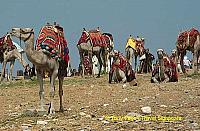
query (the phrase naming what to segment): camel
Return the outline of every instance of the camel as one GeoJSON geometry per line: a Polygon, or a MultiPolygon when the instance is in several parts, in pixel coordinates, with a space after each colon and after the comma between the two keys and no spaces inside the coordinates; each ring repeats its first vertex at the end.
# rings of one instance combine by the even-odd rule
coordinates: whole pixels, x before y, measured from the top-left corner
{"type": "MultiPolygon", "coordinates": [[[[39,82],[40,87],[39,91],[40,103],[40,111],[45,111],[44,106],[44,96],[43,79],[43,75],[44,71],[48,71],[49,72],[50,80],[50,101],[48,111],[49,114],[51,114],[55,113],[54,104],[53,105],[53,100],[55,93],[55,80],[58,75],[59,83],[59,90],[60,106],[59,111],[63,112],[64,110],[62,102],[64,100],[62,99],[63,93],[63,89],[62,89],[64,77],[66,73],[67,65],[68,64],[64,61],[63,60],[59,61],[58,59],[53,58],[52,59],[48,53],[44,52],[44,50],[37,47],[37,49],[34,48],[34,30],[31,28],[12,28],[11,35],[20,39],[24,41],[25,43],[25,52],[27,56],[28,59],[35,65],[37,73],[37,77],[39,82]]],[[[50,27],[56,30],[52,33],[54,33],[58,36],[61,33],[56,26],[52,25],[47,25],[43,27],[50,27]]],[[[46,36],[45,36],[46,39],[50,37],[46,36]]],[[[40,32],[41,35],[44,32],[40,32]]]]}
{"type": "MultiPolygon", "coordinates": [[[[113,57],[113,61],[111,69],[109,73],[109,83],[112,83],[112,81],[117,82],[117,83],[122,81],[124,83],[133,81],[135,78],[136,80],[135,73],[132,69],[131,65],[130,65],[125,57],[121,54],[120,53],[120,52],[116,50],[109,52],[109,57],[113,57]]],[[[134,83],[134,85],[137,85],[137,83],[134,83]]]]}
{"type": "Polygon", "coordinates": [[[21,64],[22,64],[24,68],[28,68],[29,70],[29,65],[27,63],[24,59],[21,53],[16,47],[13,43],[10,37],[10,34],[5,34],[7,35],[2,38],[1,37],[0,52],[0,62],[3,63],[2,65],[1,78],[0,83],[3,79],[3,76],[5,72],[6,65],[9,61],[10,63],[10,67],[9,76],[9,80],[13,80],[13,75],[12,75],[14,64],[16,59],[18,59],[21,64]]]}
{"type": "Polygon", "coordinates": [[[134,39],[133,38],[130,34],[129,40],[128,38],[126,47],[125,51],[126,53],[126,57],[131,65],[132,65],[132,59],[134,55],[135,57],[135,71],[137,71],[137,57],[141,57],[143,55],[144,51],[144,39],[142,39],[138,41],[134,39]]]}
{"type": "Polygon", "coordinates": [[[176,65],[169,57],[165,54],[163,49],[159,49],[157,50],[158,62],[154,67],[153,71],[152,72],[151,82],[153,83],[168,82],[176,82],[178,81],[178,77],[176,65]]]}
{"type": "Polygon", "coordinates": [[[177,38],[176,47],[177,48],[178,62],[180,62],[181,68],[184,74],[185,73],[186,73],[183,62],[183,59],[186,54],[186,52],[187,50],[192,52],[193,56],[193,72],[196,73],[198,72],[198,64],[197,66],[198,60],[200,49],[200,39],[199,35],[200,37],[199,31],[194,28],[192,28],[192,29],[188,31],[180,32],[177,38]]]}
{"type": "MultiPolygon", "coordinates": [[[[78,42],[77,47],[79,51],[80,59],[80,64],[82,71],[82,77],[84,77],[84,66],[83,62],[84,58],[84,54],[88,54],[89,56],[91,66],[89,67],[92,67],[92,56],[95,55],[96,55],[97,58],[100,66],[99,72],[97,76],[97,78],[99,78],[101,73],[102,66],[104,66],[104,72],[106,72],[107,66],[108,52],[110,52],[113,48],[114,44],[113,43],[113,38],[111,34],[107,33],[100,34],[101,36],[100,40],[99,39],[97,40],[92,40],[91,35],[91,33],[99,33],[95,30],[88,31],[87,32],[85,28],[84,31],[82,33],[81,37],[78,42]],[[101,43],[103,41],[104,41],[105,46],[94,46],[94,42],[97,42],[101,43]]],[[[94,71],[92,74],[94,75],[94,71]]]]}

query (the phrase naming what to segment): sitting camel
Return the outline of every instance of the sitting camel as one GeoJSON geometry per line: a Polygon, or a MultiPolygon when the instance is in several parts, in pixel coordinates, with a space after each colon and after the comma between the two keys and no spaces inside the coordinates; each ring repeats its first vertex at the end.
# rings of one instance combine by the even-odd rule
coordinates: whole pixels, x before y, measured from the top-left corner
{"type": "Polygon", "coordinates": [[[156,64],[153,68],[151,80],[152,83],[165,82],[177,82],[178,80],[178,76],[177,72],[176,63],[171,60],[164,52],[163,49],[158,49],[157,52],[158,59],[158,63],[156,63],[156,64]]]}
{"type": "Polygon", "coordinates": [[[28,59],[35,65],[37,73],[37,77],[40,85],[39,95],[40,97],[40,101],[41,111],[45,111],[44,106],[44,97],[43,78],[43,74],[46,70],[47,71],[49,72],[50,80],[50,100],[48,113],[50,114],[55,113],[54,105],[53,104],[53,100],[55,93],[55,80],[58,75],[59,83],[59,87],[60,107],[60,111],[64,112],[64,109],[62,103],[63,89],[62,89],[64,77],[65,76],[68,63],[69,59],[68,52],[67,43],[64,37],[64,33],[63,28],[58,25],[50,25],[48,24],[43,27],[40,31],[39,36],[37,40],[37,45],[35,50],[34,41],[34,30],[31,28],[13,28],[11,32],[11,35],[16,37],[19,38],[24,41],[26,45],[25,47],[25,51],[28,59]],[[58,49],[57,47],[59,47],[59,51],[58,49]]]}
{"type": "MultiPolygon", "coordinates": [[[[123,83],[128,82],[130,82],[134,80],[135,78],[136,80],[135,73],[132,68],[128,61],[127,60],[123,55],[119,53],[120,52],[115,50],[111,52],[110,53],[109,57],[113,57],[113,60],[111,69],[109,73],[109,83],[113,82],[112,81],[116,82],[120,82],[122,81],[123,83]]],[[[136,85],[137,85],[137,83],[133,84],[136,85]]]]}
{"type": "Polygon", "coordinates": [[[29,67],[27,63],[24,59],[21,53],[22,53],[21,51],[16,48],[18,47],[16,47],[14,42],[11,40],[10,35],[11,34],[6,34],[4,37],[0,38],[0,62],[3,63],[2,68],[0,83],[3,79],[3,75],[4,75],[7,62],[10,62],[10,70],[9,77],[7,77],[11,80],[13,80],[13,78],[12,74],[15,61],[15,59],[18,59],[21,64],[22,64],[24,68],[28,68],[29,70],[29,67]]]}

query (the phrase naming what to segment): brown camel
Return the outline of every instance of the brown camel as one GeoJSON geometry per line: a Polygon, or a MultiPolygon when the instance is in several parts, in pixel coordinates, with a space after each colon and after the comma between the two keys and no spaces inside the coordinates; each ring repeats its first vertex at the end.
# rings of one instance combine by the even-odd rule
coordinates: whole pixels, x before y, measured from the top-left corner
{"type": "Polygon", "coordinates": [[[131,65],[132,65],[132,59],[134,55],[135,57],[135,71],[137,71],[137,57],[141,57],[143,55],[144,51],[144,39],[139,40],[135,40],[130,34],[129,40],[128,38],[125,51],[126,53],[126,57],[131,65]]]}
{"type": "Polygon", "coordinates": [[[113,43],[113,38],[111,34],[107,33],[100,34],[99,30],[92,30],[88,32],[84,27],[84,29],[82,33],[81,37],[78,42],[77,47],[79,51],[80,59],[80,64],[82,71],[82,75],[84,78],[84,66],[83,62],[84,58],[84,54],[88,54],[89,56],[91,66],[92,68],[92,56],[95,55],[96,55],[97,58],[100,65],[99,73],[98,74],[97,78],[100,77],[100,73],[101,73],[102,66],[104,66],[104,72],[106,72],[107,66],[108,52],[110,52],[113,48],[114,44],[113,43]],[[106,45],[102,45],[102,43],[104,44],[106,45]]]}
{"type": "Polygon", "coordinates": [[[3,75],[4,75],[7,62],[10,62],[10,67],[9,76],[9,80],[13,80],[13,78],[12,74],[15,61],[15,59],[18,59],[21,64],[22,64],[24,68],[29,68],[27,63],[24,59],[21,53],[22,52],[19,52],[15,45],[13,43],[10,37],[10,34],[6,34],[5,36],[1,38],[0,43],[0,62],[3,63],[2,66],[1,76],[0,83],[3,79],[3,75]]]}
{"type": "MultiPolygon", "coordinates": [[[[58,75],[59,83],[59,87],[60,107],[60,111],[64,112],[64,109],[62,104],[63,88],[62,90],[63,80],[66,73],[67,65],[66,61],[55,59],[57,58],[52,58],[50,54],[45,50],[42,48],[37,47],[35,51],[34,44],[34,30],[31,28],[13,28],[11,32],[11,35],[16,37],[19,38],[24,41],[26,45],[25,47],[25,51],[28,59],[36,66],[37,76],[40,85],[40,89],[39,91],[41,111],[45,111],[44,106],[44,96],[43,79],[43,75],[44,71],[48,71],[49,72],[50,80],[50,101],[48,113],[50,114],[55,113],[53,102],[53,100],[55,93],[55,80],[58,75]]],[[[61,43],[61,47],[63,45],[62,41],[57,41],[60,34],[64,35],[62,30],[61,32],[60,29],[53,25],[46,25],[41,29],[40,34],[38,39],[41,38],[42,33],[45,41],[46,40],[50,42],[54,42],[47,38],[49,38],[49,34],[53,33],[55,37],[54,41],[61,43]],[[42,29],[46,29],[46,33],[44,30],[44,33],[42,29]],[[49,29],[54,29],[54,31],[50,30],[49,29]],[[45,33],[46,36],[44,36],[45,33]]]]}
{"type": "Polygon", "coordinates": [[[180,63],[183,73],[185,73],[185,67],[184,69],[183,59],[186,54],[186,52],[187,50],[192,52],[193,54],[193,72],[196,73],[198,72],[198,66],[197,66],[199,54],[200,48],[200,39],[198,30],[197,30],[194,28],[190,29],[192,30],[186,31],[179,33],[177,40],[176,46],[177,48],[178,60],[180,63]]]}

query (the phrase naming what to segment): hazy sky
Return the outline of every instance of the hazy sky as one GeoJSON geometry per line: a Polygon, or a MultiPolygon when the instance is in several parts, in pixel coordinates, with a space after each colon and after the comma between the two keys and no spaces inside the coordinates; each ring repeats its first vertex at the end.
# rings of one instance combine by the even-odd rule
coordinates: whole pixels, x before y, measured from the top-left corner
{"type": "MultiPolygon", "coordinates": [[[[200,0],[2,0],[0,6],[0,36],[3,36],[6,32],[10,31],[12,27],[30,27],[35,29],[35,39],[37,38],[39,30],[46,22],[52,23],[55,21],[64,27],[65,35],[70,51],[71,62],[73,67],[77,68],[79,61],[79,55],[76,46],[77,42],[80,37],[83,26],[88,29],[92,29],[99,26],[103,32],[108,32],[113,33],[115,48],[123,52],[127,38],[131,33],[135,37],[138,35],[146,38],[145,46],[149,48],[154,55],[157,48],[163,48],[169,53],[175,46],[176,38],[180,30],[190,29],[192,27],[199,29],[200,19],[199,14],[200,14],[198,9],[200,4],[200,0]]],[[[17,62],[14,68],[17,69],[22,69],[22,66],[17,62]]],[[[15,42],[19,42],[19,40],[15,40],[15,42]]]]}

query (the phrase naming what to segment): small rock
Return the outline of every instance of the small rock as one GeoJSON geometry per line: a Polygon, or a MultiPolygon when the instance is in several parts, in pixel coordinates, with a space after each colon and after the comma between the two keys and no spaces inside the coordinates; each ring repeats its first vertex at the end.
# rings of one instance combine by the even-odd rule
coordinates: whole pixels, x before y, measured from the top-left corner
{"type": "Polygon", "coordinates": [[[126,98],[122,101],[125,102],[129,100],[126,98]]]}
{"type": "Polygon", "coordinates": [[[102,106],[106,106],[105,107],[109,105],[110,104],[105,104],[102,106]]]}
{"type": "Polygon", "coordinates": [[[126,115],[128,116],[133,116],[140,117],[141,115],[137,113],[133,112],[131,112],[126,115]]]}
{"type": "Polygon", "coordinates": [[[98,120],[102,121],[104,118],[105,117],[102,117],[98,118],[98,120]]]}
{"type": "Polygon", "coordinates": [[[142,107],[141,109],[144,114],[151,114],[151,107],[147,106],[148,107],[142,107]]]}
{"type": "Polygon", "coordinates": [[[103,119],[102,123],[107,124],[109,124],[109,122],[104,120],[103,119]]]}
{"type": "Polygon", "coordinates": [[[126,83],[125,85],[124,83],[122,87],[124,88],[127,87],[126,83]]]}
{"type": "Polygon", "coordinates": [[[84,116],[87,114],[83,112],[80,112],[79,115],[84,116]]]}
{"type": "Polygon", "coordinates": [[[73,109],[69,108],[66,110],[70,111],[73,109]]]}
{"type": "Polygon", "coordinates": [[[91,88],[95,87],[93,86],[95,85],[91,85],[91,88]]]}
{"type": "Polygon", "coordinates": [[[166,108],[168,106],[164,105],[160,105],[160,107],[165,107],[166,108]]]}
{"type": "Polygon", "coordinates": [[[39,125],[47,125],[48,122],[46,121],[38,120],[37,123],[39,125]]]}

